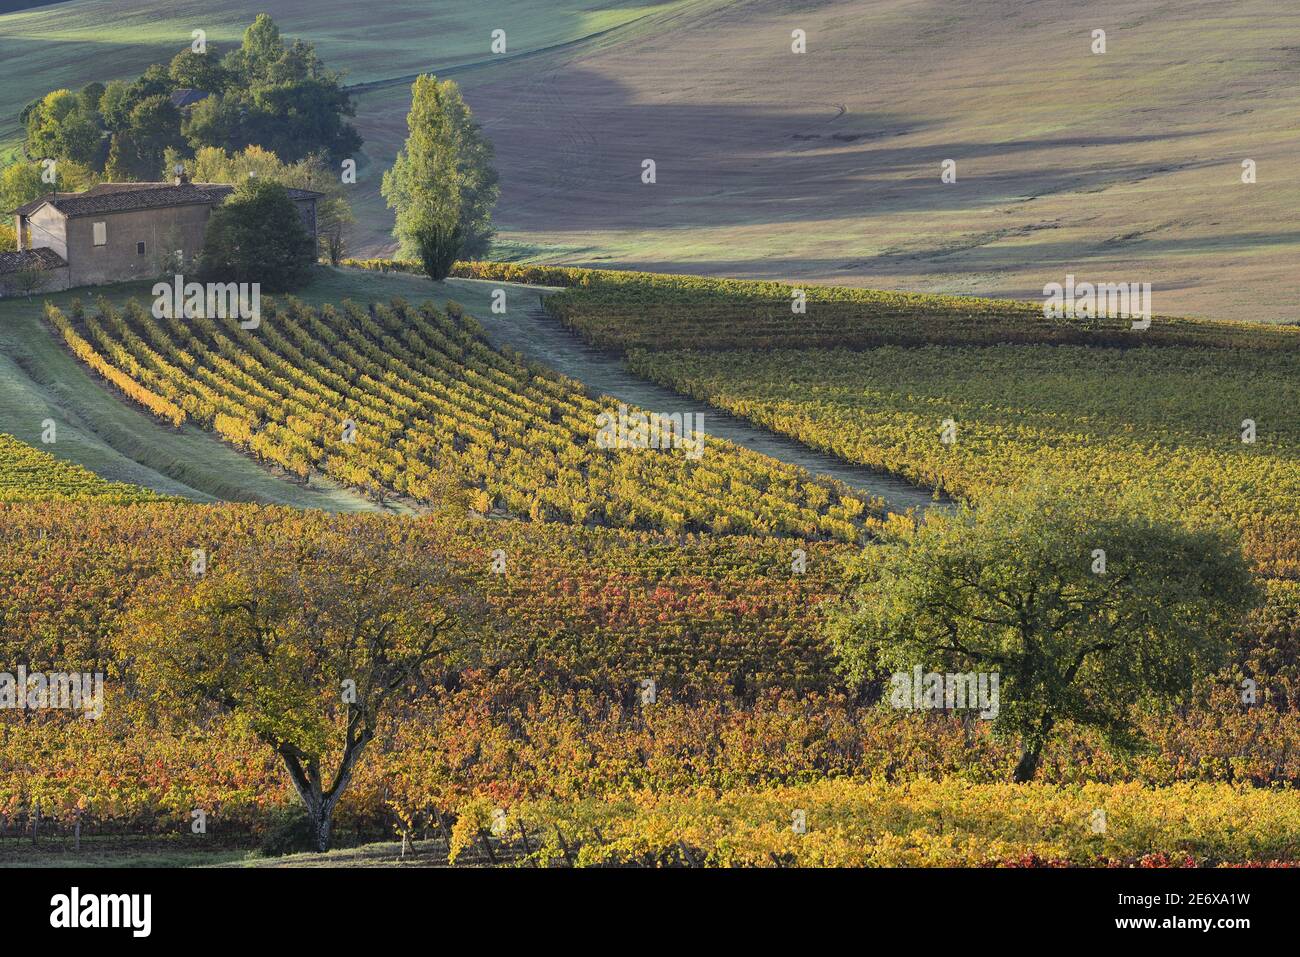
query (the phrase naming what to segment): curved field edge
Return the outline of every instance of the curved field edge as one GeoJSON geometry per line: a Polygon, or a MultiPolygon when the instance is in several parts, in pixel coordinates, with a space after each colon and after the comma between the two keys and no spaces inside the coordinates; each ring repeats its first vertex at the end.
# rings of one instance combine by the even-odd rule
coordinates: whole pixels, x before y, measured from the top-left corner
{"type": "Polygon", "coordinates": [[[148,283],[134,283],[94,290],[76,290],[31,300],[0,299],[0,421],[13,436],[109,480],[150,488],[162,494],[204,502],[223,500],[345,511],[368,510],[374,507],[359,496],[326,483],[307,489],[279,478],[196,428],[169,429],[122,400],[109,385],[84,369],[49,332],[41,319],[44,302],[68,304],[76,296],[100,291],[109,299],[149,293],[148,283]],[[48,419],[56,424],[56,442],[45,446],[40,439],[48,419]]]}

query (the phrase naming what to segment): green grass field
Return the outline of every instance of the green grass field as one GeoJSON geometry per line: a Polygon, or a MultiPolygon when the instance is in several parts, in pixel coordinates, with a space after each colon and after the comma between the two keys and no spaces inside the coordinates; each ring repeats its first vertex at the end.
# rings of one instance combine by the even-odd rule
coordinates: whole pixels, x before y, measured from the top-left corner
{"type": "Polygon", "coordinates": [[[311,40],[329,67],[346,71],[349,84],[368,84],[490,59],[490,31],[498,26],[507,31],[507,57],[513,57],[586,38],[679,3],[641,4],[634,2],[549,2],[545,0],[478,0],[472,5],[436,5],[410,0],[381,4],[359,15],[357,5],[339,0],[280,0],[252,8],[222,0],[212,3],[184,0],[161,7],[152,0],[75,0],[0,16],[0,61],[5,64],[6,80],[0,87],[0,159],[13,155],[23,136],[17,113],[34,98],[59,87],[78,88],[89,82],[135,77],[150,63],[167,60],[190,44],[192,30],[203,29],[209,42],[224,50],[237,43],[258,9],[272,13],[285,35],[311,40]]]}

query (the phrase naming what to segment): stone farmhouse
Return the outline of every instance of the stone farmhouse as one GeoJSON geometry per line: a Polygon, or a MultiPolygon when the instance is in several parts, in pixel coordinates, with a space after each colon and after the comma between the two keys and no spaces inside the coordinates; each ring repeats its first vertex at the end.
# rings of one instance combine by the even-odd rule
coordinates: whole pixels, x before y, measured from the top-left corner
{"type": "MultiPolygon", "coordinates": [[[[14,210],[17,252],[0,253],[0,296],[15,274],[35,267],[44,270],[44,291],[154,278],[162,274],[170,263],[191,262],[200,253],[210,213],[235,190],[230,184],[191,183],[181,174],[171,183],[104,183],[80,193],[49,193],[14,210]]],[[[316,203],[322,194],[309,190],[289,189],[311,237],[317,236],[316,203]]]]}

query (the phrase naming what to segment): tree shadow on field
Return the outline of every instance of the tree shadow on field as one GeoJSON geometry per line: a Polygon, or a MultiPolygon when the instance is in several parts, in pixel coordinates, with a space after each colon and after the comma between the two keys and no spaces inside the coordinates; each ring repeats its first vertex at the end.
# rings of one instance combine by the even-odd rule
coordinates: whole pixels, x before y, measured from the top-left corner
{"type": "Polygon", "coordinates": [[[537,77],[531,84],[505,91],[492,84],[472,88],[467,97],[494,144],[503,189],[497,217],[510,229],[563,232],[775,225],[828,220],[863,219],[889,212],[973,211],[1058,193],[1092,191],[1199,164],[1119,159],[1119,150],[1084,152],[1094,147],[1117,147],[1130,155],[1137,146],[1201,135],[1204,130],[1144,134],[1081,133],[1016,139],[915,144],[934,132],[928,119],[883,113],[853,114],[827,103],[787,109],[735,103],[646,103],[628,85],[591,70],[571,67],[537,77]],[[958,189],[940,182],[941,162],[951,157],[964,169],[958,189]],[[642,183],[643,160],[654,159],[656,183],[642,183]]]}

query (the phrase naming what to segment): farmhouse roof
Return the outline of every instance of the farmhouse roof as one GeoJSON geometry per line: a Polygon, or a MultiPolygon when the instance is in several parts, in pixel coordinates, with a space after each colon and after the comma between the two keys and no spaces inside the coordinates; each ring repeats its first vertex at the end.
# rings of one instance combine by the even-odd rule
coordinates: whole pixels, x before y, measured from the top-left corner
{"type": "Polygon", "coordinates": [[[66,261],[55,252],[48,248],[43,247],[15,252],[8,252],[0,253],[0,275],[10,274],[34,266],[49,269],[64,267],[68,265],[66,261]]]}
{"type": "Polygon", "coordinates": [[[172,105],[178,108],[182,108],[190,106],[207,98],[211,95],[209,92],[190,88],[182,88],[176,90],[171,94],[170,99],[172,105]]]}
{"type": "MultiPolygon", "coordinates": [[[[200,204],[214,205],[221,202],[234,191],[234,187],[226,184],[200,183],[104,183],[80,193],[52,193],[27,203],[13,211],[14,215],[27,216],[47,203],[67,217],[72,217],[200,204]]],[[[288,193],[293,200],[320,197],[320,193],[308,190],[289,188],[288,193]]]]}

